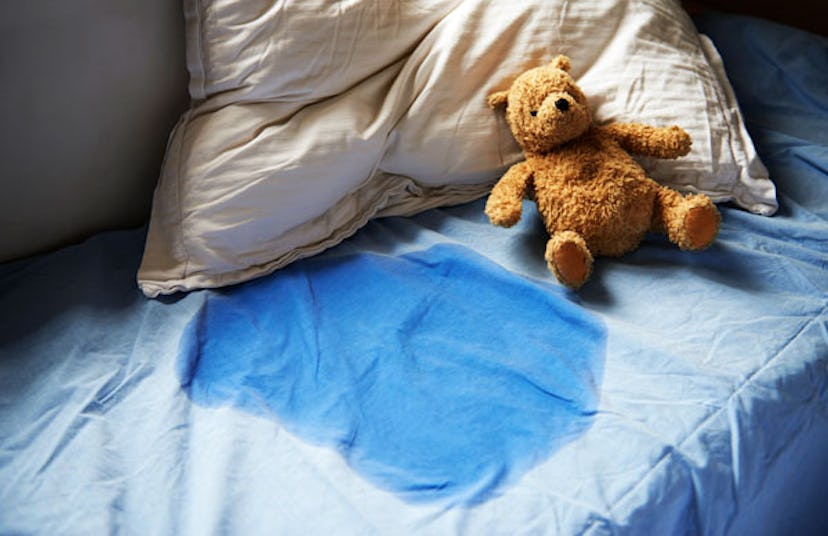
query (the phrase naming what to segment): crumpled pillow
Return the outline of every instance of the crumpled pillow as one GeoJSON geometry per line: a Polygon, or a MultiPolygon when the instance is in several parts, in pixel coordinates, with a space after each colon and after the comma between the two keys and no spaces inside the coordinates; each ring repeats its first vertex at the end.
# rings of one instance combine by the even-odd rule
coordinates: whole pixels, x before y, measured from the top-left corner
{"type": "Polygon", "coordinates": [[[683,191],[704,192],[717,201],[729,200],[753,212],[770,215],[776,208],[775,189],[750,140],[715,48],[698,32],[677,2],[609,0],[566,1],[446,0],[399,2],[301,0],[272,3],[255,0],[184,0],[192,105],[173,131],[155,195],[144,256],[137,279],[146,296],[233,284],[272,272],[294,260],[321,252],[354,233],[374,216],[409,215],[436,206],[461,203],[485,195],[504,170],[523,157],[501,117],[486,106],[485,95],[506,86],[520,72],[562,53],[572,57],[573,75],[589,96],[598,122],[633,120],[654,125],[680,124],[694,137],[691,155],[675,161],[641,161],[652,177],[683,191]]]}

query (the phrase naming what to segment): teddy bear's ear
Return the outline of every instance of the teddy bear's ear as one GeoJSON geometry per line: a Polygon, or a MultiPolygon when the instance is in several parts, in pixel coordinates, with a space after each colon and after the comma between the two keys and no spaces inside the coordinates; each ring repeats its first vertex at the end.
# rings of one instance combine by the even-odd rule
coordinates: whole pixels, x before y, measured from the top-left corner
{"type": "Polygon", "coordinates": [[[558,55],[550,64],[551,68],[560,69],[569,72],[571,68],[570,60],[567,56],[563,55],[558,55]]]}
{"type": "Polygon", "coordinates": [[[493,109],[503,106],[507,106],[509,92],[507,91],[498,91],[491,94],[487,97],[487,102],[489,106],[493,109]]]}

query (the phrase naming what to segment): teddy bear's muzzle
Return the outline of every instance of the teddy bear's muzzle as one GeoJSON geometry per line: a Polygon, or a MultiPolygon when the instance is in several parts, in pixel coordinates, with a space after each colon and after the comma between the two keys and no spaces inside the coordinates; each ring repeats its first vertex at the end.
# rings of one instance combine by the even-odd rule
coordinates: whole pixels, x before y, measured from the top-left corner
{"type": "Polygon", "coordinates": [[[554,93],[546,96],[541,107],[541,113],[547,120],[558,121],[567,121],[571,120],[570,113],[574,111],[573,107],[578,104],[567,95],[562,93],[554,93]]]}

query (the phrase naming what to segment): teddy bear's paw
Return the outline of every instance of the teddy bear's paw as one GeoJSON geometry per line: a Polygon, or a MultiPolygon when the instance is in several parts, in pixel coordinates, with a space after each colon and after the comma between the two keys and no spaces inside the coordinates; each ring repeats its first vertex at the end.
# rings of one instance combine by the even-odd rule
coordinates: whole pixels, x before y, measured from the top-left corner
{"type": "Polygon", "coordinates": [[[684,213],[676,242],[684,250],[700,250],[709,246],[714,240],[718,233],[721,219],[720,214],[708,196],[693,194],[686,197],[683,201],[682,213],[684,213]]]}
{"type": "Polygon", "coordinates": [[[666,143],[667,157],[676,158],[687,155],[690,151],[692,146],[692,140],[689,134],[679,126],[673,125],[667,129],[666,143]]]}
{"type": "Polygon", "coordinates": [[[486,205],[485,212],[492,224],[508,228],[516,224],[521,219],[522,203],[498,202],[490,197],[486,205]]]}
{"type": "Polygon", "coordinates": [[[585,283],[591,274],[593,263],[593,258],[582,237],[572,231],[564,231],[553,236],[547,244],[545,256],[549,269],[561,283],[572,288],[577,289],[585,283]]]}
{"type": "Polygon", "coordinates": [[[717,210],[712,206],[700,206],[689,209],[684,220],[685,240],[683,245],[685,249],[694,250],[699,250],[708,247],[713,241],[718,233],[720,222],[720,216],[717,210]]]}

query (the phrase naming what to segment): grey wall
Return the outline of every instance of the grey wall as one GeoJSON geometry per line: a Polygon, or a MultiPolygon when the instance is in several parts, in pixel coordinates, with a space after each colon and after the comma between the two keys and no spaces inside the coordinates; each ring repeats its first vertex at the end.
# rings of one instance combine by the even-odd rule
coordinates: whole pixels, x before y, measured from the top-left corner
{"type": "Polygon", "coordinates": [[[0,2],[0,261],[40,252],[77,241],[100,230],[141,225],[147,218],[168,134],[187,102],[182,7],[178,0],[12,0],[0,2]]]}

